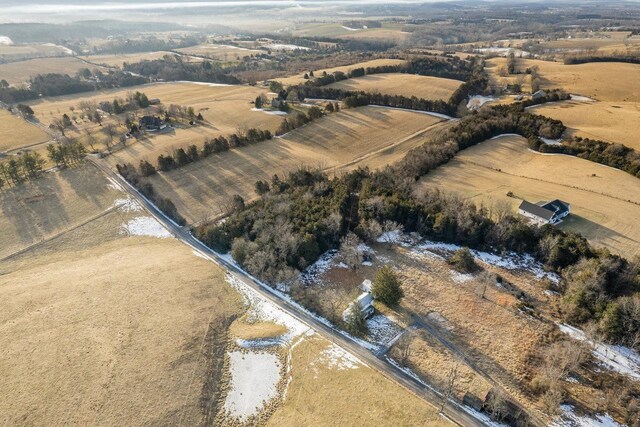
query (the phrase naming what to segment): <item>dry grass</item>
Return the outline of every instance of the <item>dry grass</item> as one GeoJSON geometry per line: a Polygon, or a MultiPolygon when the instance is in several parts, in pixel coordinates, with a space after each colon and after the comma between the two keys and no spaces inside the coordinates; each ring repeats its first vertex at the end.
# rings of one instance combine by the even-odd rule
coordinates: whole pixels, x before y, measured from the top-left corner
{"type": "Polygon", "coordinates": [[[218,60],[223,61],[236,61],[248,56],[261,54],[266,52],[261,50],[241,48],[228,45],[212,44],[206,43],[201,45],[178,49],[176,51],[189,55],[196,55],[218,60]]]}
{"type": "MultiPolygon", "coordinates": [[[[192,83],[166,83],[145,85],[96,93],[50,98],[32,103],[36,116],[43,124],[48,125],[55,119],[60,117],[65,113],[74,116],[70,109],[77,108],[80,101],[85,100],[98,102],[103,101],[111,101],[116,97],[125,98],[130,91],[142,91],[150,98],[159,98],[166,108],[171,104],[193,107],[196,113],[201,113],[206,121],[205,125],[173,130],[156,134],[148,133],[136,143],[134,139],[128,141],[129,147],[118,152],[114,157],[115,161],[136,163],[143,158],[155,162],[159,154],[166,154],[180,147],[192,144],[202,145],[204,139],[222,135],[226,136],[237,132],[239,128],[253,128],[268,129],[274,132],[282,121],[282,117],[259,111],[253,111],[250,102],[265,91],[259,88],[248,86],[216,86],[192,83]]],[[[106,136],[102,133],[102,127],[90,121],[78,119],[78,123],[75,128],[67,131],[68,136],[81,137],[85,130],[89,130],[100,140],[106,140],[106,136]]],[[[103,123],[115,123],[125,118],[110,115],[103,123]]],[[[138,111],[137,115],[143,115],[145,111],[138,111]]]]}
{"type": "Polygon", "coordinates": [[[40,143],[49,140],[49,135],[35,125],[30,124],[18,116],[16,116],[3,109],[0,109],[0,152],[11,150],[26,146],[40,143]]]}
{"type": "MultiPolygon", "coordinates": [[[[364,107],[352,110],[346,110],[315,121],[282,137],[218,154],[170,172],[151,177],[151,181],[159,192],[173,201],[182,215],[193,224],[225,213],[228,202],[236,193],[247,199],[255,198],[254,185],[257,180],[270,180],[273,174],[283,175],[302,166],[318,167],[335,173],[360,166],[380,167],[398,159],[411,148],[421,144],[431,128],[441,120],[419,113],[371,107],[364,107]]],[[[110,158],[111,163],[119,159],[120,152],[110,158]]]]}
{"type": "MultiPolygon", "coordinates": [[[[119,229],[122,222],[144,213],[128,213],[117,210],[10,260],[0,262],[0,346],[3,350],[0,365],[3,379],[0,388],[0,410],[4,423],[11,425],[131,425],[135,424],[194,425],[201,423],[208,408],[216,402],[227,328],[231,318],[243,312],[240,298],[225,282],[223,272],[209,262],[193,255],[191,249],[174,240],[148,237],[128,237],[119,229]]],[[[72,197],[51,206],[53,216],[71,215],[77,204],[72,197]]],[[[94,175],[91,182],[103,187],[107,185],[94,175]]],[[[26,208],[21,211],[28,217],[31,213],[26,208]]],[[[25,223],[23,232],[29,231],[29,224],[25,223]]]]}
{"type": "Polygon", "coordinates": [[[598,54],[607,54],[616,53],[625,54],[636,53],[640,48],[640,37],[634,36],[630,37],[630,32],[615,32],[592,33],[579,33],[570,39],[559,39],[541,43],[541,47],[545,49],[551,49],[565,51],[572,53],[583,51],[595,52],[598,54]]]}
{"type": "Polygon", "coordinates": [[[559,198],[571,204],[572,213],[559,227],[579,232],[596,245],[606,247],[613,252],[629,257],[640,253],[640,230],[637,225],[637,220],[640,216],[640,181],[624,172],[575,157],[560,155],[545,155],[528,150],[525,139],[518,137],[504,137],[488,141],[465,150],[458,154],[455,159],[426,176],[422,181],[423,188],[440,188],[447,191],[453,191],[476,203],[491,206],[499,201],[508,201],[515,211],[522,198],[534,202],[559,198]],[[516,197],[511,198],[506,196],[507,191],[512,191],[516,197]]]}
{"type": "Polygon", "coordinates": [[[0,258],[4,257],[80,224],[103,213],[113,205],[113,200],[119,197],[119,192],[110,186],[108,181],[104,180],[94,167],[88,164],[81,167],[54,173],[48,173],[42,178],[0,191],[0,258]]]}
{"type": "Polygon", "coordinates": [[[0,76],[11,84],[16,86],[20,86],[29,82],[30,78],[38,74],[55,73],[67,74],[71,76],[75,75],[77,71],[83,68],[88,68],[92,69],[96,67],[86,63],[74,57],[58,57],[56,58],[43,58],[0,64],[0,76]]]}
{"type": "Polygon", "coordinates": [[[292,380],[288,388],[286,399],[281,407],[277,409],[268,422],[268,426],[294,426],[307,425],[322,426],[374,424],[384,426],[401,426],[418,425],[441,426],[450,425],[448,421],[438,415],[437,410],[423,400],[392,382],[365,365],[360,365],[355,369],[339,369],[331,367],[318,357],[321,352],[327,349],[330,343],[318,336],[306,337],[293,351],[292,370],[292,380]]]}
{"type": "MultiPolygon", "coordinates": [[[[128,63],[134,63],[144,61],[148,61],[160,59],[167,55],[176,57],[177,55],[173,53],[164,51],[158,51],[154,52],[139,53],[123,54],[92,55],[81,57],[91,63],[103,65],[110,67],[117,67],[121,68],[125,62],[128,63]]],[[[184,56],[185,63],[189,58],[184,56]]]]}
{"type": "Polygon", "coordinates": [[[534,108],[532,112],[560,120],[568,127],[568,135],[575,135],[587,138],[598,139],[610,142],[621,143],[636,150],[640,150],[640,142],[635,133],[640,127],[640,104],[635,102],[584,102],[569,101],[544,105],[534,108]]]}
{"type": "MultiPolygon", "coordinates": [[[[640,85],[634,83],[640,74],[640,65],[636,64],[616,63],[592,63],[572,65],[566,65],[556,62],[526,59],[518,59],[517,64],[517,69],[523,71],[528,67],[538,66],[542,88],[561,88],[571,93],[590,97],[602,101],[618,102],[622,101],[635,102],[640,98],[640,85]]],[[[487,61],[489,72],[495,79],[500,68],[506,65],[506,58],[495,58],[487,61]]]]}
{"type": "Polygon", "coordinates": [[[271,322],[262,322],[248,323],[243,320],[237,320],[230,326],[229,333],[233,336],[240,339],[249,340],[261,339],[275,337],[285,334],[287,331],[287,327],[271,322]]]}
{"type": "MultiPolygon", "coordinates": [[[[348,73],[350,70],[362,67],[362,68],[382,66],[398,65],[406,62],[407,61],[396,59],[377,59],[369,61],[363,62],[350,65],[337,67],[318,70],[314,70],[314,75],[321,76],[323,72],[330,74],[337,71],[348,73]]],[[[302,84],[307,81],[303,78],[304,72],[298,76],[293,76],[285,78],[280,78],[276,79],[284,85],[293,85],[302,84]]]]}
{"type": "Polygon", "coordinates": [[[452,94],[463,82],[450,79],[399,73],[390,73],[388,74],[374,74],[345,80],[331,84],[329,87],[345,90],[356,91],[362,91],[374,93],[378,92],[383,94],[396,95],[400,95],[408,97],[415,96],[419,98],[434,100],[448,100],[452,94]]]}
{"type": "Polygon", "coordinates": [[[56,46],[41,44],[26,44],[24,45],[0,45],[0,59],[11,62],[12,61],[21,61],[26,59],[30,59],[43,57],[60,56],[66,54],[65,50],[60,47],[56,46]]]}
{"type": "Polygon", "coordinates": [[[293,35],[305,37],[330,37],[344,39],[378,40],[383,41],[400,43],[404,41],[409,37],[411,33],[402,31],[404,24],[384,23],[381,28],[358,29],[355,31],[344,28],[342,24],[338,23],[324,23],[318,24],[314,23],[312,24],[305,24],[293,31],[293,35]]]}

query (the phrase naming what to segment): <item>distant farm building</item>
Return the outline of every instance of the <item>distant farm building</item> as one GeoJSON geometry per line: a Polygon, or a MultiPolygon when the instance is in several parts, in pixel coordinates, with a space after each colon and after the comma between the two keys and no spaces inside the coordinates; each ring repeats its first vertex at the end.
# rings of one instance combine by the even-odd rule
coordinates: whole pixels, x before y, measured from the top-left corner
{"type": "Polygon", "coordinates": [[[367,292],[363,292],[360,296],[353,301],[343,313],[343,318],[346,322],[349,317],[353,304],[359,304],[362,308],[365,318],[369,318],[373,315],[375,310],[373,304],[374,299],[371,293],[367,292]]]}
{"type": "Polygon", "coordinates": [[[519,214],[529,219],[533,222],[539,225],[552,224],[557,224],[570,213],[570,205],[567,203],[557,199],[547,203],[534,204],[524,200],[523,200],[518,210],[519,214]]]}
{"type": "Polygon", "coordinates": [[[161,130],[167,127],[167,124],[161,118],[154,116],[143,116],[139,121],[139,130],[154,131],[161,130]]]}

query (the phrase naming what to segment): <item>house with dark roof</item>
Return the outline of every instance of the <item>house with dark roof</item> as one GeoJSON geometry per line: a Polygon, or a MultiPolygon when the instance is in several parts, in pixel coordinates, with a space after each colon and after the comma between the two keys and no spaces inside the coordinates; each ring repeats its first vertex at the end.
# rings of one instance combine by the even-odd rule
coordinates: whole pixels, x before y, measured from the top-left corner
{"type": "Polygon", "coordinates": [[[139,121],[139,130],[153,131],[165,129],[167,125],[165,121],[158,117],[154,116],[143,116],[139,121]]]}
{"type": "Polygon", "coordinates": [[[519,214],[527,218],[538,225],[551,224],[557,224],[570,213],[570,206],[569,204],[558,199],[548,202],[543,202],[536,204],[523,200],[518,210],[519,214]]]}

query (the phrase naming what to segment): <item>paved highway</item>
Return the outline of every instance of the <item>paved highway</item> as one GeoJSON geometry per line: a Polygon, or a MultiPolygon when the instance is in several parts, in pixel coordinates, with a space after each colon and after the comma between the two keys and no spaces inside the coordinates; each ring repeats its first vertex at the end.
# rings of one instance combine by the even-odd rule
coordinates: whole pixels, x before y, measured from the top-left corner
{"type": "MultiPolygon", "coordinates": [[[[339,331],[325,324],[296,305],[280,296],[269,287],[262,284],[247,273],[220,256],[197,239],[188,231],[179,226],[168,218],[152,203],[144,197],[122,177],[102,162],[96,159],[88,157],[91,162],[109,177],[115,180],[153,216],[178,239],[208,259],[217,264],[268,300],[299,321],[354,355],[389,379],[396,382],[439,409],[442,405],[443,397],[382,357],[378,357],[372,352],[346,336],[339,331]]],[[[447,401],[443,411],[444,415],[456,424],[463,426],[485,426],[483,422],[460,407],[456,402],[447,401]]]]}

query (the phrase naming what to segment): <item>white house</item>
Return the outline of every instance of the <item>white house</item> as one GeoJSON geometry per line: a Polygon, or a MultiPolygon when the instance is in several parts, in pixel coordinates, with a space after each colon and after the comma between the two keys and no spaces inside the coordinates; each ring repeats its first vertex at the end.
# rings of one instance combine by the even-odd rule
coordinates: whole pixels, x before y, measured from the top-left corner
{"type": "Polygon", "coordinates": [[[360,296],[353,301],[343,313],[343,320],[348,321],[351,311],[353,304],[359,304],[362,308],[365,318],[368,318],[372,316],[375,310],[373,304],[374,299],[371,293],[367,292],[363,292],[360,296]]]}
{"type": "Polygon", "coordinates": [[[534,204],[527,201],[523,200],[518,210],[519,214],[527,218],[539,226],[547,224],[557,224],[570,213],[570,204],[557,199],[547,203],[542,202],[538,204],[534,204]]]}

